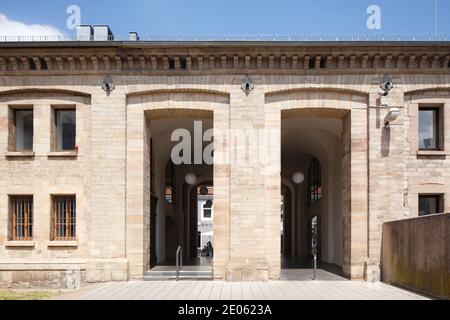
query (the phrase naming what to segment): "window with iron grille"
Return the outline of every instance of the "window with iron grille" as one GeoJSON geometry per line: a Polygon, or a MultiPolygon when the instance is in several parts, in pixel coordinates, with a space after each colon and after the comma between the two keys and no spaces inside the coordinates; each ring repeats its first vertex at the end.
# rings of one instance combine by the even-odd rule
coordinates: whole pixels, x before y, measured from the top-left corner
{"type": "Polygon", "coordinates": [[[51,238],[52,241],[71,241],[76,240],[76,200],[75,196],[54,196],[53,199],[51,238]]]}
{"type": "Polygon", "coordinates": [[[10,211],[9,234],[9,241],[29,241],[33,239],[33,196],[10,196],[10,211]]]}

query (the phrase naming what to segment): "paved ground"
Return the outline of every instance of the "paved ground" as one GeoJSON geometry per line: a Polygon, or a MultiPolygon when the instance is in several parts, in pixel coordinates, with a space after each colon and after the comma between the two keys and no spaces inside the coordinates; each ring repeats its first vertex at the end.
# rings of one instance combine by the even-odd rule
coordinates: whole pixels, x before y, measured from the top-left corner
{"type": "Polygon", "coordinates": [[[238,283],[229,283],[221,281],[204,281],[154,282],[136,281],[124,283],[109,283],[96,285],[61,295],[56,299],[73,300],[376,300],[380,299],[387,300],[422,300],[427,298],[414,293],[381,283],[372,284],[356,281],[349,281],[333,274],[319,269],[318,281],[311,281],[312,272],[307,270],[288,270],[288,274],[283,274],[284,281],[259,282],[253,283],[244,282],[238,283]]]}

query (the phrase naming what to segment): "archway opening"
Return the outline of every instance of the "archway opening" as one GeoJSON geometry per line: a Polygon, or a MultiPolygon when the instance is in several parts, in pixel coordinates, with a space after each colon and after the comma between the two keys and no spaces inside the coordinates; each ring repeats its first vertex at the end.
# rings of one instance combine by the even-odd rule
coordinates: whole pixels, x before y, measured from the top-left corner
{"type": "Polygon", "coordinates": [[[206,266],[212,269],[214,235],[213,231],[214,209],[213,159],[212,146],[213,112],[201,110],[162,110],[146,111],[147,126],[149,139],[149,153],[150,191],[151,195],[150,204],[151,209],[150,220],[150,269],[155,270],[163,269],[169,270],[177,265],[177,258],[182,257],[182,263],[184,267],[206,266]]]}
{"type": "Polygon", "coordinates": [[[319,260],[319,268],[342,275],[343,255],[343,169],[343,120],[335,112],[327,113],[328,109],[324,109],[320,112],[315,111],[310,113],[304,109],[300,109],[297,113],[292,110],[282,111],[281,149],[282,161],[281,230],[282,250],[282,269],[313,269],[313,256],[315,252],[319,260]]]}

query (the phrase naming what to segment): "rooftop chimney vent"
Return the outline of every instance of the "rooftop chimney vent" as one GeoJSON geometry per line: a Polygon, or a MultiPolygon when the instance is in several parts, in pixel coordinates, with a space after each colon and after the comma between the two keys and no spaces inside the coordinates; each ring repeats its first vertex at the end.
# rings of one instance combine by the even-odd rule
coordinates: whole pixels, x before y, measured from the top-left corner
{"type": "Polygon", "coordinates": [[[77,41],[91,41],[93,38],[93,30],[92,26],[88,25],[80,25],[76,27],[76,37],[77,41]]]}
{"type": "Polygon", "coordinates": [[[129,40],[132,41],[139,41],[139,36],[137,32],[130,32],[129,35],[129,40]]]}
{"type": "Polygon", "coordinates": [[[112,41],[114,40],[114,36],[111,30],[108,25],[95,25],[93,26],[94,34],[94,41],[112,41]]]}

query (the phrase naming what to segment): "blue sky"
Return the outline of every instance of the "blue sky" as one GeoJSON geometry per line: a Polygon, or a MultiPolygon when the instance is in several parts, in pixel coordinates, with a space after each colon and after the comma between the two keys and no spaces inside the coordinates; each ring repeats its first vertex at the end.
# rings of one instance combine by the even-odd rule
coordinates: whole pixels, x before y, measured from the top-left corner
{"type": "MultiPolygon", "coordinates": [[[[109,0],[0,0],[0,14],[8,16],[8,22],[14,21],[29,24],[49,25],[66,34],[73,34],[73,30],[67,30],[66,23],[68,16],[66,10],[69,5],[78,5],[81,10],[81,23],[86,24],[109,24],[116,35],[125,35],[130,31],[137,31],[141,36],[164,35],[275,35],[332,34],[402,34],[413,35],[434,34],[434,0],[277,0],[222,0],[129,0],[125,1],[109,0]],[[365,24],[368,16],[366,12],[368,5],[377,4],[381,10],[382,30],[369,30],[365,24]]],[[[438,0],[439,5],[438,18],[438,33],[450,35],[450,0],[438,0]]],[[[0,33],[7,28],[0,23],[0,33]]]]}

